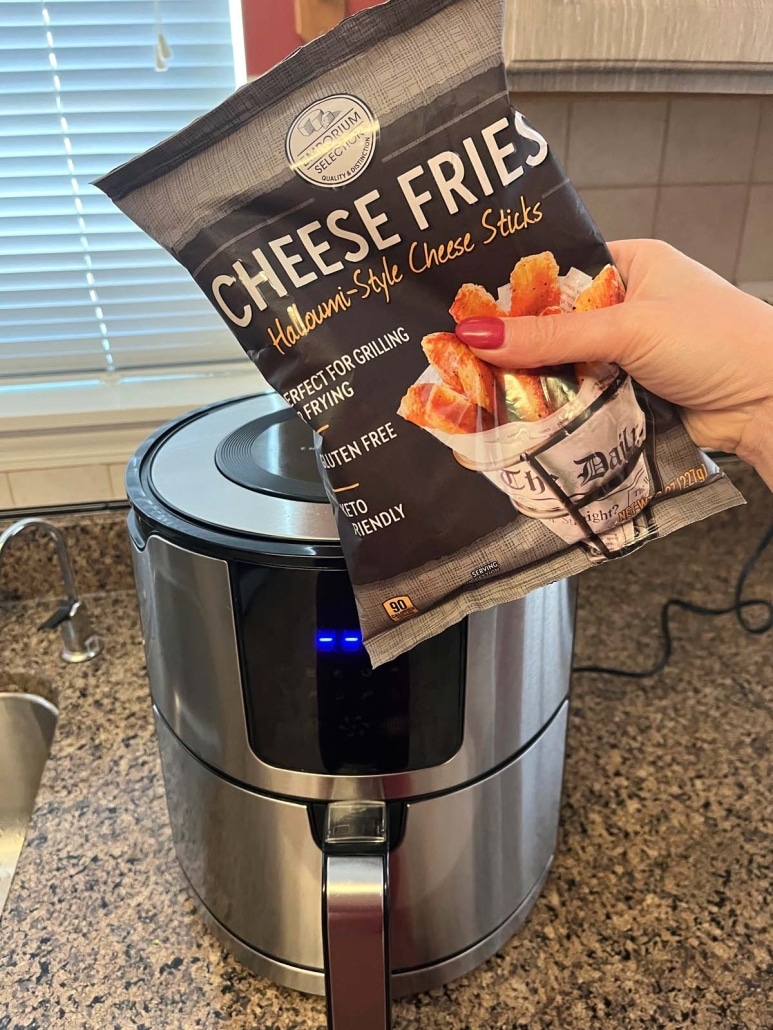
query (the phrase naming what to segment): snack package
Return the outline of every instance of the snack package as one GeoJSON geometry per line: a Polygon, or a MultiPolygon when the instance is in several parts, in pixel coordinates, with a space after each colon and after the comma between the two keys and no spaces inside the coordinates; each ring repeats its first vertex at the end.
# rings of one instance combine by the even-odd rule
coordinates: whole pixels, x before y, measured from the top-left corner
{"type": "Polygon", "coordinates": [[[316,433],[318,459],[336,517],[358,604],[364,641],[376,667],[469,614],[515,598],[743,501],[717,467],[691,443],[674,408],[645,392],[618,368],[602,365],[501,371],[476,358],[454,333],[459,320],[480,315],[556,317],[624,302],[624,287],[603,240],[544,137],[510,102],[502,54],[502,0],[393,0],[350,18],[162,144],[104,177],[97,185],[188,269],[265,377],[316,433]]]}

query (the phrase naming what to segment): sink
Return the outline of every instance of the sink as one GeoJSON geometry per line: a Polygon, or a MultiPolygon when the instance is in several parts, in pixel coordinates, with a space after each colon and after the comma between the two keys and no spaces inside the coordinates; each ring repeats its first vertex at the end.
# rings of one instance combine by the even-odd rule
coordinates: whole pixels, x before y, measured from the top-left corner
{"type": "Polygon", "coordinates": [[[24,842],[44,768],[47,761],[59,714],[53,689],[47,681],[33,676],[0,672],[0,921],[24,842]]]}

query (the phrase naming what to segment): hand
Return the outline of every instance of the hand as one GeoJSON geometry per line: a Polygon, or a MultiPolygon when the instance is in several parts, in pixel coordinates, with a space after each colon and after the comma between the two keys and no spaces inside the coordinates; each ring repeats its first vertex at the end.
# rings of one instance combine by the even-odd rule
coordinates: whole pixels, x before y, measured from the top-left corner
{"type": "Polygon", "coordinates": [[[485,361],[505,368],[527,368],[597,360],[618,364],[645,388],[680,407],[687,431],[699,447],[733,453],[754,465],[773,489],[773,307],[738,290],[722,278],[661,241],[635,240],[610,244],[610,250],[628,289],[625,302],[613,308],[558,317],[472,318],[457,326],[457,335],[485,361]]]}

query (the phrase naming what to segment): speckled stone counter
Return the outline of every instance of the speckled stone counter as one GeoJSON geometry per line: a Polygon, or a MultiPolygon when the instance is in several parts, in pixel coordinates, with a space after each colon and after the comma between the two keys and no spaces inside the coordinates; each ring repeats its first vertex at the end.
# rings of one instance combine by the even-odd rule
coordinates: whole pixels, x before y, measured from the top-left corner
{"type": "MultiPolygon", "coordinates": [[[[773,947],[770,918],[773,895],[773,636],[753,638],[743,634],[733,618],[707,619],[680,613],[674,619],[675,658],[665,674],[641,683],[584,675],[575,682],[560,850],[547,886],[524,930],[482,969],[440,991],[395,1005],[395,1030],[635,1030],[692,1027],[702,1030],[769,1030],[773,1025],[773,947]]],[[[96,595],[90,602],[95,622],[108,643],[103,657],[83,668],[67,668],[58,661],[58,637],[33,632],[50,605],[31,602],[0,608],[0,668],[48,676],[58,693],[62,716],[29,836],[0,929],[0,1030],[186,1030],[227,1027],[236,1030],[317,1030],[324,1025],[323,1004],[252,977],[222,951],[197,917],[174,858],[153,731],[135,600],[130,592],[96,595]]],[[[726,603],[742,561],[773,517],[772,496],[747,474],[738,480],[752,503],[586,575],[582,582],[577,660],[641,666],[658,651],[658,611],[665,597],[676,595],[718,605],[726,603]]],[[[750,593],[773,594],[772,552],[750,581],[750,593]]]]}
{"type": "MultiPolygon", "coordinates": [[[[78,591],[85,593],[106,592],[130,589],[133,585],[131,557],[126,534],[126,509],[119,508],[98,513],[56,516],[53,521],[61,531],[70,556],[78,591]]],[[[38,530],[28,529],[9,544],[0,566],[0,603],[15,601],[62,597],[62,582],[53,542],[38,530]]],[[[0,519],[0,533],[9,527],[12,519],[0,519]]]]}

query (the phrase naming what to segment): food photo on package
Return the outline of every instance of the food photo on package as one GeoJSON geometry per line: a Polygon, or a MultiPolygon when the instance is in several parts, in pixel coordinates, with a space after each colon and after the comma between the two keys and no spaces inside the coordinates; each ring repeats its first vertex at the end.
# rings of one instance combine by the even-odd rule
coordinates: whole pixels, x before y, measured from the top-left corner
{"type": "Polygon", "coordinates": [[[530,124],[508,92],[502,45],[503,0],[391,0],[354,16],[292,56],[174,136],[105,176],[96,185],[187,269],[269,383],[314,431],[320,470],[336,518],[368,652],[376,667],[467,616],[631,551],[743,500],[714,462],[691,442],[674,407],[646,392],[618,367],[601,364],[502,370],[479,359],[457,338],[456,325],[475,316],[560,318],[625,302],[625,287],[602,237],[538,126],[530,124]]]}

